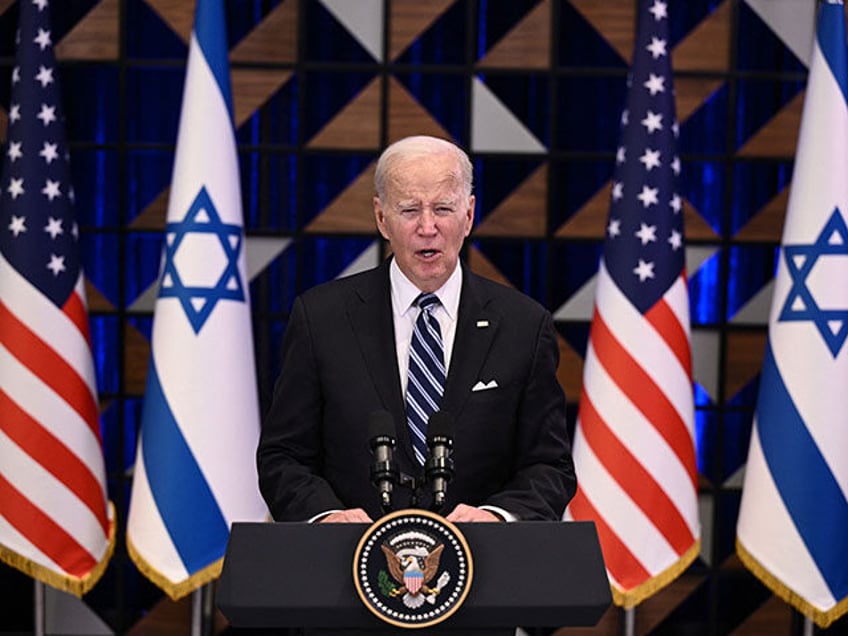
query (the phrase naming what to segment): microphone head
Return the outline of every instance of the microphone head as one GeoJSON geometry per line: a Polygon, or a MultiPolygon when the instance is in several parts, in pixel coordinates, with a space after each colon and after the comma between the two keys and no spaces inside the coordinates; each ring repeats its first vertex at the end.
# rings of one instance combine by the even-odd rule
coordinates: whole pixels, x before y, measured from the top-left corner
{"type": "Polygon", "coordinates": [[[396,436],[395,425],[391,414],[385,410],[376,410],[369,414],[367,421],[368,427],[368,434],[370,441],[380,437],[389,438],[393,444],[396,436]]]}
{"type": "Polygon", "coordinates": [[[437,411],[432,414],[428,420],[427,431],[428,444],[438,439],[443,442],[452,440],[454,434],[455,422],[454,417],[449,413],[445,411],[437,411]]]}

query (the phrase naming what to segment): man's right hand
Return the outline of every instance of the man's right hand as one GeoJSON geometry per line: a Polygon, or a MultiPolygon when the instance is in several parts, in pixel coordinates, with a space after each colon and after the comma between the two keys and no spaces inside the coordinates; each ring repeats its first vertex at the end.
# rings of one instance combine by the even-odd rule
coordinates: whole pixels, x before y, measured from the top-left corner
{"type": "Polygon", "coordinates": [[[333,512],[324,517],[319,520],[320,523],[372,523],[372,520],[362,508],[357,508],[355,509],[350,509],[333,512]]]}

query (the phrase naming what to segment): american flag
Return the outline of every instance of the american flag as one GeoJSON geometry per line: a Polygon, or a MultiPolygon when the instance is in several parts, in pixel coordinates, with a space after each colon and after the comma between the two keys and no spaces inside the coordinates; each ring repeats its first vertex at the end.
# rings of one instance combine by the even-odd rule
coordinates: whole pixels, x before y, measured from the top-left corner
{"type": "Polygon", "coordinates": [[[90,340],[84,280],[79,258],[78,229],[73,213],[73,191],[69,176],[69,162],[47,0],[22,1],[8,120],[8,140],[4,152],[0,199],[0,429],[0,559],[47,584],[80,596],[93,586],[105,568],[114,546],[114,512],[106,497],[104,464],[99,424],[99,410],[90,340]]]}
{"type": "Polygon", "coordinates": [[[626,105],[621,117],[621,143],[617,150],[609,215],[586,357],[574,447],[579,490],[566,512],[566,519],[595,520],[616,604],[628,608],[636,605],[678,576],[699,553],[700,533],[697,511],[697,473],[694,446],[694,405],[692,387],[688,295],[685,268],[682,202],[678,187],[681,164],[675,148],[678,129],[675,115],[666,2],[654,0],[639,4],[638,27],[626,105]]]}

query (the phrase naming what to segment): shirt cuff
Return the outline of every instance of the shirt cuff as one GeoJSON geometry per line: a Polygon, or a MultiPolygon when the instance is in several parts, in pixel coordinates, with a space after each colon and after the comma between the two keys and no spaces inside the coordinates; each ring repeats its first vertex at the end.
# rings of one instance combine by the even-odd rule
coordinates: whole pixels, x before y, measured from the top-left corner
{"type": "Polygon", "coordinates": [[[516,516],[501,508],[495,506],[487,505],[480,505],[479,508],[490,512],[502,518],[503,521],[508,522],[513,522],[519,520],[516,516]]]}
{"type": "Polygon", "coordinates": [[[335,512],[340,512],[340,509],[336,509],[332,510],[328,510],[320,513],[312,517],[305,522],[307,523],[313,523],[318,522],[324,518],[335,512]]]}

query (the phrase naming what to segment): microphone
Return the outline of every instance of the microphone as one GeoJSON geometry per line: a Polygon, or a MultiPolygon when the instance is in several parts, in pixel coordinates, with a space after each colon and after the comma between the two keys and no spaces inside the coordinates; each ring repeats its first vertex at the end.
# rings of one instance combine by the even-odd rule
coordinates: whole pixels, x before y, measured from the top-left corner
{"type": "Polygon", "coordinates": [[[447,412],[438,411],[432,414],[429,419],[427,429],[427,445],[430,452],[429,457],[425,463],[425,477],[427,482],[431,484],[434,498],[434,509],[438,510],[444,503],[448,484],[454,476],[454,464],[451,455],[453,442],[454,418],[447,412]]]}
{"type": "Polygon", "coordinates": [[[371,482],[379,490],[381,505],[385,513],[391,509],[391,499],[393,487],[398,480],[398,470],[393,458],[393,450],[396,444],[394,422],[389,412],[384,410],[377,410],[368,415],[368,433],[370,441],[370,446],[374,459],[370,472],[371,482]]]}

